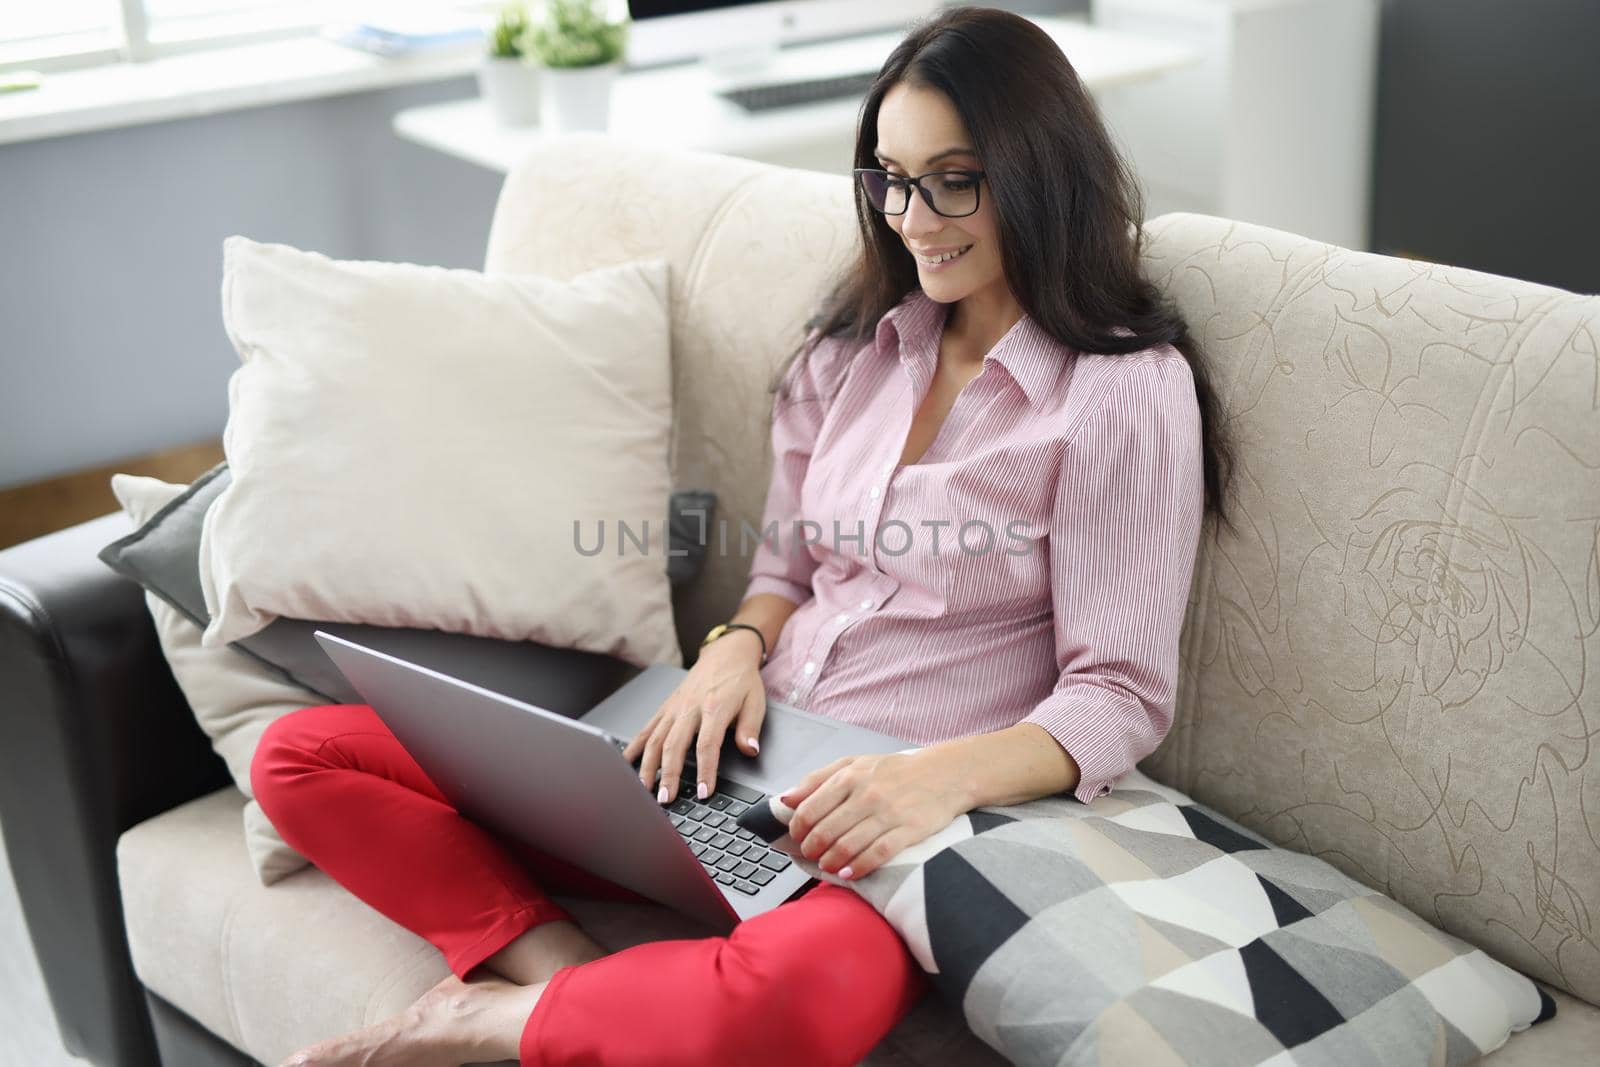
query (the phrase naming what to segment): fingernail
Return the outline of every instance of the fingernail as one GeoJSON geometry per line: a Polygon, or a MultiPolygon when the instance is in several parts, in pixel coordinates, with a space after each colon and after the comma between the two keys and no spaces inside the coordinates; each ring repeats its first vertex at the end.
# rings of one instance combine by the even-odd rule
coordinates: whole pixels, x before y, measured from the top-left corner
{"type": "Polygon", "coordinates": [[[749,737],[748,742],[749,746],[754,752],[759,753],[760,748],[758,740],[754,737],[749,737]]]}
{"type": "Polygon", "coordinates": [[[658,791],[657,797],[659,802],[665,804],[668,800],[668,791],[666,785],[662,784],[658,791]]]}
{"type": "Polygon", "coordinates": [[[708,790],[706,784],[700,781],[697,785],[697,798],[704,801],[708,795],[708,790]]]}
{"type": "Polygon", "coordinates": [[[848,879],[852,877],[853,872],[851,867],[847,866],[840,869],[838,873],[840,878],[848,879]]]}

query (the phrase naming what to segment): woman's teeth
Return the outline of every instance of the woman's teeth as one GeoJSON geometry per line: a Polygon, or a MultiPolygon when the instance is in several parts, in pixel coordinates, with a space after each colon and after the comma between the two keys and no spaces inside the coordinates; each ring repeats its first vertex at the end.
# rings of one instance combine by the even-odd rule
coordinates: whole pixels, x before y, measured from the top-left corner
{"type": "Polygon", "coordinates": [[[926,265],[931,266],[939,264],[954,259],[968,251],[973,246],[969,245],[963,247],[956,251],[933,257],[922,256],[914,253],[915,258],[920,262],[926,265]]]}

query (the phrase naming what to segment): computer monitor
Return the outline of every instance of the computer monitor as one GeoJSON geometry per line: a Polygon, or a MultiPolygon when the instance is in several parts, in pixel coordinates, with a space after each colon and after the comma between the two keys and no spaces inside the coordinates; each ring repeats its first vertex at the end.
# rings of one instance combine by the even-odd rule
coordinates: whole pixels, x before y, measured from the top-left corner
{"type": "Polygon", "coordinates": [[[944,5],[940,0],[626,0],[631,20],[626,63],[631,69],[699,59],[717,71],[756,72],[783,45],[901,28],[944,5]]]}

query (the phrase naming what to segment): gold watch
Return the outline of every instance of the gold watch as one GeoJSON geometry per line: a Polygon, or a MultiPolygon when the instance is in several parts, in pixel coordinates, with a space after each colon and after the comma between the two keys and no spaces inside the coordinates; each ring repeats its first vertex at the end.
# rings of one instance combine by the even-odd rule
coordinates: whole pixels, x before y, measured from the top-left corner
{"type": "Polygon", "coordinates": [[[739,629],[745,629],[756,633],[761,643],[761,663],[763,667],[767,662],[768,656],[764,634],[756,627],[747,624],[733,623],[719,623],[710,630],[702,641],[700,647],[703,648],[727,633],[739,629]]]}

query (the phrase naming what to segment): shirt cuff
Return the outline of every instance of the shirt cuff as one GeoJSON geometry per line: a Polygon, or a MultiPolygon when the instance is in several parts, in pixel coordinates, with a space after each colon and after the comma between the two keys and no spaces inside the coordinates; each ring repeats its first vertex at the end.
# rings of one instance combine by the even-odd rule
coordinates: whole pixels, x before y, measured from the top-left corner
{"type": "Polygon", "coordinates": [[[1147,732],[1150,719],[1137,699],[1094,684],[1083,683],[1053,692],[1020,721],[1034,723],[1049,732],[1075,761],[1080,771],[1079,783],[1071,792],[1084,805],[1108,793],[1116,782],[1135,766],[1137,759],[1130,750],[1139,739],[1128,735],[1129,723],[1134,724],[1134,733],[1140,738],[1147,732]]]}
{"type": "Polygon", "coordinates": [[[802,605],[814,595],[814,590],[808,585],[803,585],[770,575],[757,575],[752,578],[746,588],[744,599],[763,593],[775,594],[789,600],[798,606],[802,605]]]}

